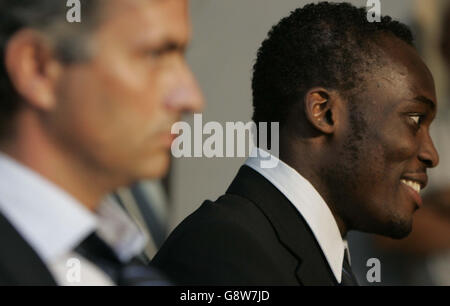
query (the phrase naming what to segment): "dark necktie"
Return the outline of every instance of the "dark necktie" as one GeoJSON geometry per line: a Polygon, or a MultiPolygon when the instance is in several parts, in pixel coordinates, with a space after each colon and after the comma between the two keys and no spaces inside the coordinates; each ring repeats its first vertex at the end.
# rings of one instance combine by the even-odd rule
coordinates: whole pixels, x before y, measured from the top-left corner
{"type": "Polygon", "coordinates": [[[76,246],[75,251],[93,263],[109,276],[117,285],[124,286],[168,286],[172,284],[160,273],[155,269],[145,265],[135,258],[125,264],[120,261],[110,247],[94,233],[89,236],[77,247],[76,246]]]}
{"type": "Polygon", "coordinates": [[[342,271],[342,275],[341,286],[358,286],[358,283],[356,278],[352,271],[348,258],[347,252],[345,252],[344,258],[342,271]]]}

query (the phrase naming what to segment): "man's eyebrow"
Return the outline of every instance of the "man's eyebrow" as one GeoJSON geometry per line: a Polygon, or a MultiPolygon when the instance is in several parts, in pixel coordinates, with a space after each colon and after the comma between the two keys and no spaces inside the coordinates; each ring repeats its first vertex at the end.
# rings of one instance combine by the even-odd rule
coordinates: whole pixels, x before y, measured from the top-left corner
{"type": "Polygon", "coordinates": [[[437,109],[436,108],[436,103],[432,100],[424,96],[420,96],[422,95],[415,97],[412,101],[412,102],[416,102],[423,103],[427,105],[433,110],[437,109]]]}
{"type": "Polygon", "coordinates": [[[187,48],[187,43],[181,43],[171,40],[166,40],[158,49],[162,51],[178,51],[185,52],[187,48]]]}

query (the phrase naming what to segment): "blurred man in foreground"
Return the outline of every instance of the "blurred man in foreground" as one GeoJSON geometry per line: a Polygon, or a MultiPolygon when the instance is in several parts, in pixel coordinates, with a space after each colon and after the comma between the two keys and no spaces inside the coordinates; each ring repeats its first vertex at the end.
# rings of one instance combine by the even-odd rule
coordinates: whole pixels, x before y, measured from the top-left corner
{"type": "Polygon", "coordinates": [[[267,154],[258,149],[258,157],[249,159],[239,172],[224,196],[213,202],[207,201],[174,231],[154,259],[153,263],[181,284],[197,285],[356,285],[345,240],[348,230],[358,230],[399,238],[407,236],[411,230],[414,212],[423,204],[419,193],[427,184],[427,169],[438,165],[438,156],[428,131],[435,116],[437,105],[433,78],[414,48],[411,32],[406,26],[387,17],[382,17],[380,22],[368,23],[366,9],[358,9],[348,4],[333,4],[325,2],[306,6],[293,12],[274,26],[258,52],[253,75],[254,122],[280,122],[280,160],[276,168],[263,168],[260,162],[267,154]]]}
{"type": "Polygon", "coordinates": [[[2,249],[0,256],[0,284],[91,284],[95,285],[118,284],[160,284],[162,280],[156,272],[137,263],[134,258],[142,249],[144,241],[137,230],[121,210],[113,206],[99,205],[105,193],[143,178],[158,178],[165,174],[168,167],[172,124],[178,120],[183,112],[200,111],[203,101],[197,85],[184,59],[184,52],[190,38],[187,0],[98,0],[82,1],[82,23],[70,23],[66,20],[67,4],[61,0],[27,1],[1,0],[0,5],[0,43],[2,54],[0,70],[0,151],[0,242],[2,249]],[[129,273],[128,266],[143,268],[138,274],[129,273]],[[81,268],[81,273],[72,273],[76,267],[81,268]]]}

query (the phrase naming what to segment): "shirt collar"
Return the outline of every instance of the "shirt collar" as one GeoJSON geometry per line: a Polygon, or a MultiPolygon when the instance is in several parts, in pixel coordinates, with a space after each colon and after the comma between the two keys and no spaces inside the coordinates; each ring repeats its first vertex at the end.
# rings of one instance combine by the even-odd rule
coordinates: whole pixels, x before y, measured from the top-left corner
{"type": "Polygon", "coordinates": [[[111,246],[121,260],[126,261],[141,251],[146,243],[146,239],[124,212],[111,201],[106,200],[100,206],[96,215],[69,194],[45,178],[6,155],[0,152],[0,210],[22,236],[33,248],[45,263],[49,264],[73,249],[90,234],[94,231],[111,246]]]}
{"type": "Polygon", "coordinates": [[[102,238],[113,250],[117,256],[122,262],[126,262],[135,256],[143,252],[148,240],[146,236],[117,203],[111,196],[107,196],[97,210],[97,215],[99,219],[97,231],[98,236],[102,238]]]}
{"type": "Polygon", "coordinates": [[[342,238],[337,223],[328,206],[324,200],[310,182],[290,166],[272,155],[269,157],[277,162],[277,166],[272,168],[267,168],[261,167],[262,155],[266,161],[269,153],[258,148],[255,148],[256,152],[252,152],[251,156],[256,156],[248,159],[245,164],[264,176],[268,180],[281,192],[286,196],[304,218],[314,235],[335,277],[339,283],[341,282],[344,253],[347,248],[347,243],[342,238]]]}

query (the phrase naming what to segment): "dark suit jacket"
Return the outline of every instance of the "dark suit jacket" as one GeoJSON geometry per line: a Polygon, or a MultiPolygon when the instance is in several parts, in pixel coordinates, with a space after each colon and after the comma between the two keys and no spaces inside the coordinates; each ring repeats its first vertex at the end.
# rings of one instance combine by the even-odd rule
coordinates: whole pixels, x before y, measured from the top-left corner
{"type": "Polygon", "coordinates": [[[195,212],[186,219],[175,229],[153,260],[153,264],[168,275],[175,283],[187,285],[338,285],[322,251],[305,221],[288,199],[264,177],[249,167],[243,166],[226,193],[215,202],[207,201],[195,212]]]}
{"type": "Polygon", "coordinates": [[[0,244],[1,248],[0,253],[0,285],[56,285],[55,281],[48,270],[45,265],[31,247],[14,228],[4,216],[0,213],[0,244]]]}

